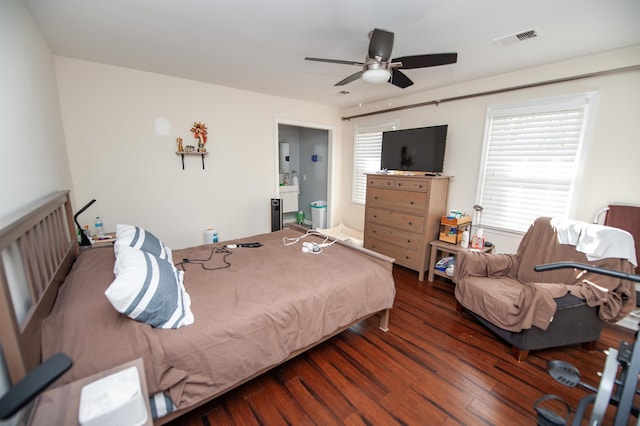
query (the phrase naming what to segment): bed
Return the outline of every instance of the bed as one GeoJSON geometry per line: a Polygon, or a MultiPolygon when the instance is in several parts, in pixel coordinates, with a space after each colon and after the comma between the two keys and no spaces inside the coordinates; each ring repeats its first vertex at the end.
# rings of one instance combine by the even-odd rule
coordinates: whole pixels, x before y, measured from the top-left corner
{"type": "Polygon", "coordinates": [[[0,248],[3,254],[0,264],[1,342],[11,379],[14,383],[51,354],[61,351],[73,358],[74,366],[53,385],[62,385],[137,358],[143,357],[149,393],[156,398],[161,394],[173,402],[176,410],[154,421],[158,424],[165,423],[280,364],[372,315],[380,315],[380,328],[386,331],[395,294],[395,288],[391,271],[393,259],[337,241],[318,253],[302,252],[302,242],[323,243],[324,237],[306,234],[300,229],[290,229],[217,244],[193,247],[171,252],[173,263],[184,269],[184,288],[188,294],[194,323],[175,329],[156,328],[118,313],[104,295],[114,278],[114,248],[97,248],[80,251],[76,242],[68,191],[62,191],[45,198],[3,225],[0,231],[0,248]],[[27,286],[31,302],[22,321],[17,321],[9,289],[20,285],[27,286]],[[260,242],[262,247],[221,250],[224,245],[260,242]]]}

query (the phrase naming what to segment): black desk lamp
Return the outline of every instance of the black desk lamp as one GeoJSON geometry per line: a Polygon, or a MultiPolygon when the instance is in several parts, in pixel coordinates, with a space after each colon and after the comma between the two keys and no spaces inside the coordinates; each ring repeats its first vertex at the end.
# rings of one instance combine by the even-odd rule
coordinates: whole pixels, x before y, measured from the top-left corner
{"type": "Polygon", "coordinates": [[[82,246],[87,246],[91,245],[91,242],[83,229],[82,229],[77,220],[77,217],[91,206],[97,200],[93,199],[92,200],[79,210],[74,216],[74,220],[78,228],[80,235],[81,241],[80,239],[79,245],[82,246]]]}

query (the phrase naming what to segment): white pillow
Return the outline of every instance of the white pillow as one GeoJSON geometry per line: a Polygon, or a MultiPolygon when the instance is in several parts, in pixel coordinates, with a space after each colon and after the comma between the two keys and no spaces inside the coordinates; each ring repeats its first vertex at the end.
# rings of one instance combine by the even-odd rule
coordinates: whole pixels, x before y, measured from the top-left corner
{"type": "Polygon", "coordinates": [[[119,250],[114,267],[116,278],[105,292],[107,298],[117,311],[126,315],[135,320],[146,323],[157,328],[178,328],[194,323],[194,316],[190,309],[191,300],[183,284],[183,278],[184,272],[176,269],[174,265],[150,253],[122,245],[119,250]]]}
{"type": "Polygon", "coordinates": [[[161,240],[151,233],[139,227],[135,226],[121,224],[117,224],[116,231],[115,253],[117,257],[121,246],[131,247],[148,252],[172,263],[172,253],[170,248],[164,244],[161,240]]]}

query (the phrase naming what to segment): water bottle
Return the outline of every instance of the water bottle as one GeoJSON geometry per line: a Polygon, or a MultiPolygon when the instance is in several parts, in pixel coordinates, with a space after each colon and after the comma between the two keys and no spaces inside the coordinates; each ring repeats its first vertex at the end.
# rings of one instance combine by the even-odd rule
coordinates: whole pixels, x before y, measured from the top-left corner
{"type": "Polygon", "coordinates": [[[469,232],[467,228],[466,227],[462,234],[461,245],[462,248],[468,248],[469,244],[469,232]]]}
{"type": "Polygon", "coordinates": [[[96,234],[98,237],[102,237],[104,235],[103,232],[103,223],[100,217],[96,217],[95,222],[95,228],[96,234]]]}

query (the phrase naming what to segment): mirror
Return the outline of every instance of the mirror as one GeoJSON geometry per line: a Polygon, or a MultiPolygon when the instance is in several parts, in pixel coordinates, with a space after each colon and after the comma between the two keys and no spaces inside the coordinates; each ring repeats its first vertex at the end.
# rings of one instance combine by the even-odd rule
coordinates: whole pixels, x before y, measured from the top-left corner
{"type": "Polygon", "coordinates": [[[290,162],[289,144],[285,142],[279,142],[279,174],[285,174],[290,172],[290,162]]]}

